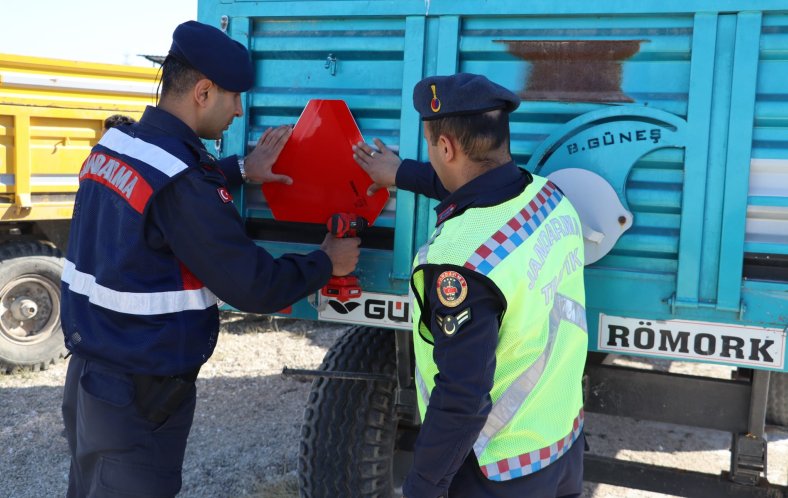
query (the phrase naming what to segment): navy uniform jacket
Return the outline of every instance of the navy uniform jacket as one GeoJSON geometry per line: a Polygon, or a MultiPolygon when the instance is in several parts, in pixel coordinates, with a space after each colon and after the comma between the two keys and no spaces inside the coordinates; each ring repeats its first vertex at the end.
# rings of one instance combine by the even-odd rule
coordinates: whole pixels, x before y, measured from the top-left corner
{"type": "Polygon", "coordinates": [[[276,259],[246,236],[244,226],[227,190],[230,185],[222,167],[236,185],[241,181],[236,158],[218,162],[208,154],[199,138],[186,124],[160,108],[148,107],[139,123],[108,131],[83,168],[84,178],[78,191],[63,282],[62,322],[68,348],[82,357],[110,364],[124,372],[157,375],[173,375],[188,372],[203,364],[212,353],[219,327],[216,297],[243,311],[263,313],[278,311],[326,285],[333,268],[326,252],[316,251],[306,255],[288,254],[276,259]],[[128,159],[144,172],[123,183],[122,171],[133,171],[132,165],[116,174],[108,166],[128,159]],[[113,151],[110,143],[131,155],[113,151]],[[145,160],[155,160],[157,167],[148,166],[145,160]],[[166,168],[175,163],[174,174],[166,168]]]}
{"type": "MultiPolygon", "coordinates": [[[[459,272],[468,282],[468,295],[465,302],[472,309],[471,320],[464,323],[454,335],[447,336],[441,332],[435,317],[453,314],[457,309],[445,307],[432,292],[425,292],[424,317],[428,321],[435,342],[434,357],[440,372],[430,398],[429,406],[416,443],[413,466],[402,489],[406,498],[435,498],[452,495],[449,491],[450,483],[462,465],[465,472],[478,472],[480,480],[485,480],[478,468],[472,446],[484,425],[492,405],[489,393],[493,386],[496,361],[495,354],[501,317],[504,310],[504,302],[500,292],[490,279],[471,270],[452,266],[451,270],[459,272]]],[[[404,159],[397,173],[396,186],[441,201],[435,209],[438,216],[437,223],[461,215],[467,208],[492,206],[516,197],[533,181],[531,175],[511,162],[481,175],[451,194],[444,188],[430,164],[404,159]]],[[[510,481],[489,484],[507,496],[523,496],[538,490],[539,484],[532,479],[515,479],[510,481]]],[[[424,288],[435,289],[442,268],[427,266],[424,275],[424,288]]]]}

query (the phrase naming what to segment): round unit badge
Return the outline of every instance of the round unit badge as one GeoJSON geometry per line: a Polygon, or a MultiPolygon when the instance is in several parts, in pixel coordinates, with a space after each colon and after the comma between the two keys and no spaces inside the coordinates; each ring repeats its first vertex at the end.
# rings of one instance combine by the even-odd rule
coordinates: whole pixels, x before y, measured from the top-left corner
{"type": "Polygon", "coordinates": [[[437,280],[437,292],[440,302],[447,307],[455,307],[461,304],[467,296],[468,289],[466,281],[462,275],[454,271],[447,271],[440,274],[437,280]]]}

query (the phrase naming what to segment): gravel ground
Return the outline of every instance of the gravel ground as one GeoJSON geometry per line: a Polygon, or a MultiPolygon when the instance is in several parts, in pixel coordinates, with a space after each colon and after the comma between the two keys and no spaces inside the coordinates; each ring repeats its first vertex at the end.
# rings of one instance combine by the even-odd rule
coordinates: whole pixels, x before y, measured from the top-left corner
{"type": "MultiPolygon", "coordinates": [[[[298,497],[295,472],[302,412],[311,383],[279,375],[283,366],[294,368],[316,368],[330,345],[347,328],[343,326],[224,313],[221,336],[215,354],[203,368],[198,383],[198,402],[184,466],[184,485],[180,496],[189,498],[228,497],[292,498],[298,497]]],[[[43,372],[20,372],[0,377],[0,496],[19,498],[64,495],[67,484],[68,462],[66,441],[61,434],[60,402],[67,364],[60,363],[43,372]]],[[[587,414],[587,434],[592,453],[634,461],[717,474],[729,466],[730,435],[722,432],[587,414]]],[[[769,431],[769,481],[785,485],[788,480],[788,433],[772,427],[769,431]]],[[[728,370],[710,366],[684,363],[646,362],[619,358],[614,361],[619,364],[714,376],[728,376],[728,370]]],[[[586,497],[656,498],[664,495],[588,483],[585,488],[586,497]]]]}

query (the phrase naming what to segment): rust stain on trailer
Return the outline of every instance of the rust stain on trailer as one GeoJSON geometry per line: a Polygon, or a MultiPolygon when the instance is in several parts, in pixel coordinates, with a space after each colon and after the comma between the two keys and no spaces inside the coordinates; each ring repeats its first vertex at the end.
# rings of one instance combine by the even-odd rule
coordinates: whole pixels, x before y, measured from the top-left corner
{"type": "Polygon", "coordinates": [[[641,43],[648,40],[494,40],[499,43],[505,43],[510,53],[533,64],[531,70],[527,77],[520,95],[524,100],[541,101],[593,102],[635,102],[621,90],[622,72],[622,62],[639,52],[641,43]]]}

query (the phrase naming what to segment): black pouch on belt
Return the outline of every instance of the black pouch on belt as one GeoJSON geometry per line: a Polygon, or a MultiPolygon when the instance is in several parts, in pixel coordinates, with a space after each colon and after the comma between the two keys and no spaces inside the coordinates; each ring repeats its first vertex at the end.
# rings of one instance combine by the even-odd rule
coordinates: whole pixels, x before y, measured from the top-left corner
{"type": "Polygon", "coordinates": [[[140,414],[150,421],[156,423],[163,423],[168,417],[174,413],[189,394],[193,388],[199,369],[183,375],[171,376],[133,375],[133,380],[135,387],[135,404],[140,414]]]}

